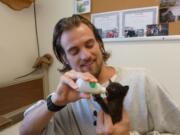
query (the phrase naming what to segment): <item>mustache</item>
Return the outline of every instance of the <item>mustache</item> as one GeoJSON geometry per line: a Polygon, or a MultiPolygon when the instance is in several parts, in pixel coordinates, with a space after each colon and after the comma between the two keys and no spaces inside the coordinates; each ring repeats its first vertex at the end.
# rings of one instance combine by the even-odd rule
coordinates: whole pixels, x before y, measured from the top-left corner
{"type": "Polygon", "coordinates": [[[81,60],[80,63],[81,66],[90,64],[94,62],[96,60],[94,60],[90,58],[89,59],[81,60]]]}

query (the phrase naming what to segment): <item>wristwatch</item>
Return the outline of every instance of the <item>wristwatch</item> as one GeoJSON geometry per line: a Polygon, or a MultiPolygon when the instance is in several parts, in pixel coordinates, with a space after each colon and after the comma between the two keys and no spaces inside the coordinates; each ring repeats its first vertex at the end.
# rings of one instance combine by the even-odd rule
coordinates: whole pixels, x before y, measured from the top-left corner
{"type": "Polygon", "coordinates": [[[48,95],[47,102],[47,107],[49,111],[54,112],[60,111],[62,109],[67,105],[59,106],[55,105],[52,101],[51,99],[52,95],[50,95],[49,97],[48,95]]]}

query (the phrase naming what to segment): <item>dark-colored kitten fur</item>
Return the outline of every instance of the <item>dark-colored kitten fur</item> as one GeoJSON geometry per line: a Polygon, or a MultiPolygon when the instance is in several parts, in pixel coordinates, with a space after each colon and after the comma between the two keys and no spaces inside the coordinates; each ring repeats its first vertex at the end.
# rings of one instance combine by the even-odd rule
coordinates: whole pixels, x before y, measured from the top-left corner
{"type": "Polygon", "coordinates": [[[127,86],[123,86],[119,83],[115,82],[112,82],[110,79],[110,82],[106,89],[107,91],[106,96],[107,94],[107,102],[105,102],[103,98],[99,95],[101,94],[94,95],[95,102],[96,100],[100,105],[104,112],[110,115],[112,119],[113,124],[115,124],[117,122],[121,121],[122,117],[123,102],[126,95],[128,91],[129,87],[127,86]]]}

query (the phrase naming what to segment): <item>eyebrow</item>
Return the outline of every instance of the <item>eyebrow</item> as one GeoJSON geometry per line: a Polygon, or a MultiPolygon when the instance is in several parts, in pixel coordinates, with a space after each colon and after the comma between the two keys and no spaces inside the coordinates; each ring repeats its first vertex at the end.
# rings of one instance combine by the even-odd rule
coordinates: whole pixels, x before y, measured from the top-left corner
{"type": "MultiPolygon", "coordinates": [[[[86,41],[83,43],[85,44],[93,42],[95,42],[93,38],[91,38],[86,41]]],[[[67,49],[67,52],[71,52],[70,51],[77,48],[76,45],[73,46],[67,49]]]]}
{"type": "Polygon", "coordinates": [[[71,52],[72,50],[78,48],[75,46],[73,46],[69,48],[68,47],[67,52],[71,52]]]}
{"type": "Polygon", "coordinates": [[[94,39],[90,39],[85,42],[85,43],[89,43],[94,42],[94,39]]]}

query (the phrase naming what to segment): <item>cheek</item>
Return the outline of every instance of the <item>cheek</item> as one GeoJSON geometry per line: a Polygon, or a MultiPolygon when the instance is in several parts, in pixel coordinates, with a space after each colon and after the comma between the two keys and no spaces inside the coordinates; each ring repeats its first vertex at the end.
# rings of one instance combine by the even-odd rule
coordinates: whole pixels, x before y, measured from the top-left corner
{"type": "Polygon", "coordinates": [[[79,66],[79,58],[78,58],[74,56],[69,56],[68,58],[67,56],[68,62],[68,64],[72,67],[70,68],[75,68],[79,66]]]}
{"type": "Polygon", "coordinates": [[[97,45],[92,49],[92,53],[96,55],[101,55],[101,49],[99,45],[97,45]]]}
{"type": "Polygon", "coordinates": [[[101,50],[100,49],[96,52],[98,59],[99,57],[100,61],[104,58],[103,57],[101,50]]]}

